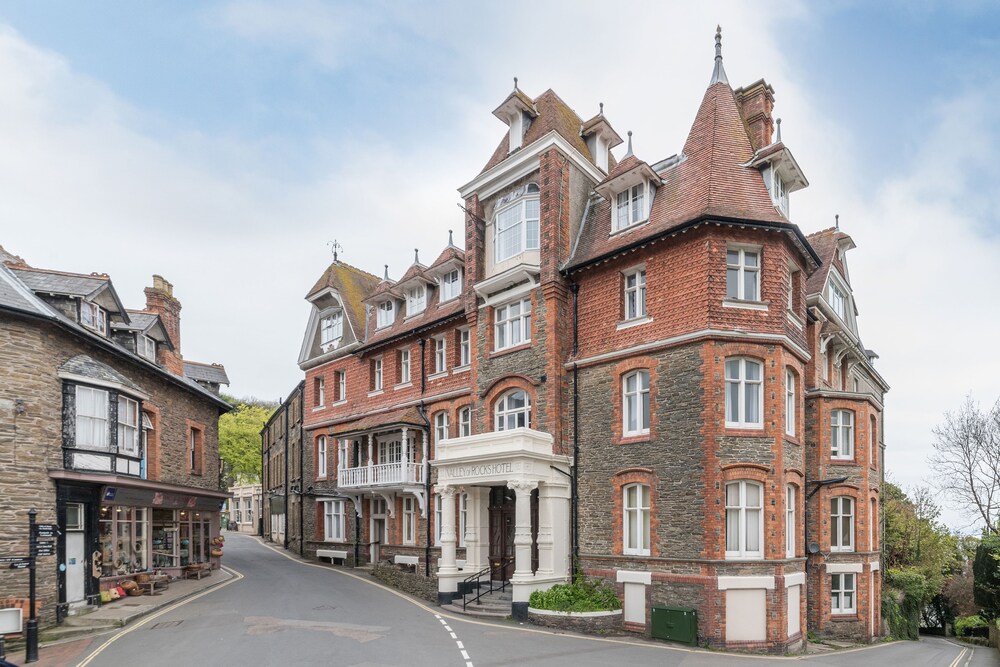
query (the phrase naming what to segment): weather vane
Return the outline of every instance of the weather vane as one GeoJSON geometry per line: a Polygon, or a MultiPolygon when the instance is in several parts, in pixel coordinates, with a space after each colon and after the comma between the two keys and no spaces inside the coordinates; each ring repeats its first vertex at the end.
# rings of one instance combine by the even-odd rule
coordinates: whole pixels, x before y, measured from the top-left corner
{"type": "Polygon", "coordinates": [[[328,241],[327,245],[331,247],[331,250],[333,254],[334,261],[338,261],[338,250],[341,251],[344,249],[342,245],[341,246],[335,238],[333,241],[328,241]]]}

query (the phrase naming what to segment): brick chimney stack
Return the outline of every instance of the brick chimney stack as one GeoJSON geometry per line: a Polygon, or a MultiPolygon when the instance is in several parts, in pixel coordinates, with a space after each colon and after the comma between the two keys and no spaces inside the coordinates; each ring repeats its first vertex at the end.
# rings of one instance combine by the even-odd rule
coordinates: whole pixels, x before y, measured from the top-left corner
{"type": "Polygon", "coordinates": [[[751,139],[752,147],[756,151],[771,144],[774,125],[773,119],[774,89],[762,79],[746,87],[737,88],[734,92],[736,102],[751,139]]]}
{"type": "Polygon", "coordinates": [[[169,350],[161,345],[159,349],[159,360],[169,372],[180,376],[184,376],[183,359],[181,354],[180,321],[181,304],[172,294],[172,284],[159,275],[153,275],[153,285],[144,289],[146,297],[146,310],[158,314],[162,322],[173,349],[169,350]]]}

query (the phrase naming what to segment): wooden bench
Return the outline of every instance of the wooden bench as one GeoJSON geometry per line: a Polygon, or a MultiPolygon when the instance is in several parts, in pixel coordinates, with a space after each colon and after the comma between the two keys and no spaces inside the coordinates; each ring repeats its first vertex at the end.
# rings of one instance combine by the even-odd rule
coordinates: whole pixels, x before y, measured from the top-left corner
{"type": "Polygon", "coordinates": [[[348,552],[345,550],[318,549],[316,553],[317,559],[324,558],[330,558],[332,563],[335,559],[339,559],[346,561],[348,557],[348,552]]]}
{"type": "Polygon", "coordinates": [[[147,593],[150,595],[159,595],[158,589],[165,590],[169,588],[170,579],[167,575],[155,576],[150,576],[148,581],[141,581],[137,582],[141,588],[145,588],[147,593]]]}
{"type": "Polygon", "coordinates": [[[419,563],[419,557],[406,555],[396,554],[394,557],[394,564],[403,564],[417,566],[419,563]]]}
{"type": "Polygon", "coordinates": [[[186,566],[184,570],[184,578],[187,579],[195,578],[199,580],[204,576],[211,576],[211,568],[204,565],[199,565],[196,567],[186,566]]]}

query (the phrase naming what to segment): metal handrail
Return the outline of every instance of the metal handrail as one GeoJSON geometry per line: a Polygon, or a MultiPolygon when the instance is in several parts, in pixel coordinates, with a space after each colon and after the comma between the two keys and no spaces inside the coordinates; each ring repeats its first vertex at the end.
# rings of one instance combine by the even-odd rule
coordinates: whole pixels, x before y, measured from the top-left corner
{"type": "Polygon", "coordinates": [[[502,575],[508,564],[514,561],[514,558],[509,556],[500,558],[496,566],[492,564],[463,580],[464,583],[469,583],[475,580],[476,590],[476,595],[470,601],[468,598],[469,593],[463,591],[463,612],[467,610],[467,604],[478,602],[485,593],[491,594],[496,590],[504,593],[509,582],[507,579],[502,579],[499,587],[495,589],[493,574],[498,569],[502,575]],[[484,592],[481,585],[481,576],[489,574],[489,590],[484,592]]]}

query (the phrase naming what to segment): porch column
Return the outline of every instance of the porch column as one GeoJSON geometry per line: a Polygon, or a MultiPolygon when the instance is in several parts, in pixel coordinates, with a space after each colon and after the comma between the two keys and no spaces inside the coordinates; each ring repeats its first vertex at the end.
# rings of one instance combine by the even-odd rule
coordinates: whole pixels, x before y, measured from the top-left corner
{"type": "Polygon", "coordinates": [[[531,493],[538,485],[537,481],[525,481],[509,481],[507,486],[515,491],[515,533],[514,537],[515,553],[515,570],[512,578],[513,590],[512,614],[515,620],[527,620],[527,608],[533,576],[531,565],[532,538],[531,531],[531,493]]]}
{"type": "Polygon", "coordinates": [[[373,434],[369,433],[367,436],[367,461],[366,480],[366,484],[374,484],[373,473],[374,473],[373,466],[373,434]]]}
{"type": "Polygon", "coordinates": [[[465,570],[469,575],[485,567],[481,563],[479,550],[480,536],[480,524],[478,520],[480,499],[479,498],[479,487],[466,487],[466,528],[464,536],[466,551],[466,561],[465,570]]]}
{"type": "Polygon", "coordinates": [[[409,478],[409,456],[410,448],[407,436],[408,434],[408,427],[403,426],[401,430],[402,446],[400,471],[401,475],[400,481],[404,483],[411,481],[409,478]]]}
{"type": "Polygon", "coordinates": [[[456,545],[455,488],[447,485],[439,485],[437,491],[441,498],[442,517],[441,524],[441,554],[438,571],[438,581],[439,585],[438,600],[440,605],[449,604],[454,598],[458,587],[459,573],[456,562],[456,545]]]}
{"type": "Polygon", "coordinates": [[[553,499],[550,492],[551,488],[549,484],[544,484],[539,487],[538,524],[537,540],[539,561],[537,575],[542,576],[550,576],[554,573],[553,534],[553,499]]]}

